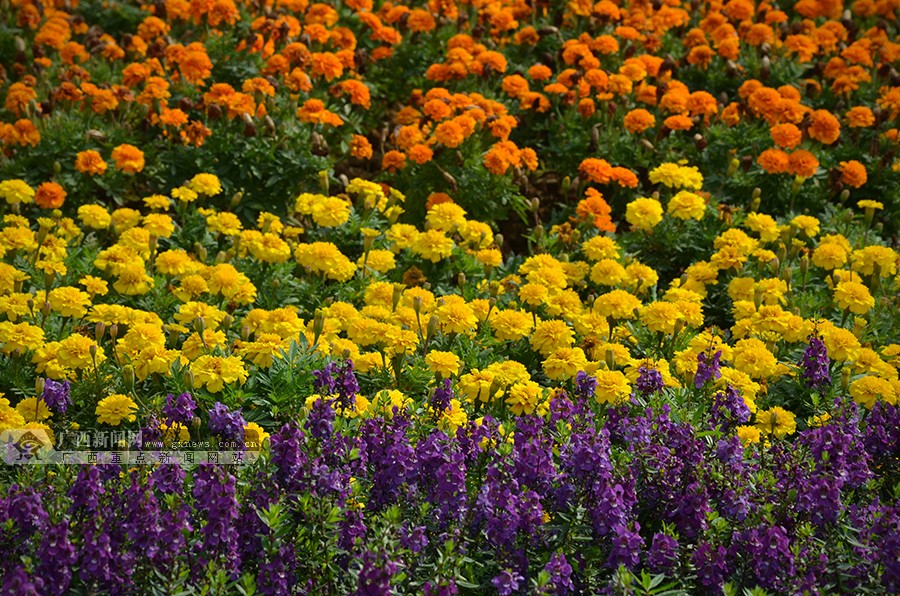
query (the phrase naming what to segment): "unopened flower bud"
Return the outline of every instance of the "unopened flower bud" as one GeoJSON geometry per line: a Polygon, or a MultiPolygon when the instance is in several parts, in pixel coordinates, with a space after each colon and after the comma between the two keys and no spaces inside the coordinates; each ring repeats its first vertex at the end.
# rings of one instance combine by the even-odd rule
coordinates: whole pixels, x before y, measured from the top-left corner
{"type": "Polygon", "coordinates": [[[106,329],[105,323],[101,321],[95,325],[95,341],[101,341],[105,333],[106,329]]]}
{"type": "Polygon", "coordinates": [[[394,284],[392,290],[392,311],[396,311],[397,307],[402,296],[403,291],[405,290],[405,286],[402,284],[394,284]]]}
{"type": "Polygon", "coordinates": [[[318,172],[318,178],[319,184],[323,194],[328,195],[330,187],[330,181],[329,172],[326,170],[322,170],[318,172]]]}
{"type": "Polygon", "coordinates": [[[243,341],[248,341],[251,333],[251,330],[249,326],[245,325],[241,327],[241,336],[243,341]]]}
{"type": "Polygon", "coordinates": [[[608,349],[605,354],[605,362],[609,370],[615,370],[615,355],[613,351],[608,349]]]}
{"type": "Polygon", "coordinates": [[[842,390],[845,394],[847,392],[849,387],[851,374],[851,370],[845,366],[842,370],[841,380],[841,384],[842,390]]]}
{"type": "Polygon", "coordinates": [[[800,260],[800,271],[802,276],[805,277],[808,271],[810,260],[807,255],[803,255],[800,260]]]}
{"type": "Polygon", "coordinates": [[[124,367],[122,372],[124,384],[127,392],[133,392],[135,380],[135,376],[133,367],[129,364],[124,367]]]}
{"type": "Polygon", "coordinates": [[[316,309],[314,316],[313,326],[314,340],[313,344],[317,342],[324,330],[325,320],[325,316],[324,312],[320,309],[316,309]]]}
{"type": "Polygon", "coordinates": [[[118,325],[116,324],[112,324],[109,329],[109,334],[111,339],[114,340],[117,338],[118,332],[118,325]]]}
{"type": "Polygon", "coordinates": [[[45,379],[42,377],[37,377],[35,380],[35,387],[36,395],[40,397],[43,393],[45,384],[45,379]]]}
{"type": "Polygon", "coordinates": [[[206,329],[206,325],[205,321],[203,317],[198,317],[194,320],[193,327],[198,334],[202,334],[206,329]]]}
{"type": "Polygon", "coordinates": [[[229,204],[232,209],[236,208],[240,203],[243,197],[243,191],[239,191],[234,194],[230,200],[229,204]]]}
{"type": "Polygon", "coordinates": [[[730,177],[734,175],[740,165],[740,161],[736,158],[732,158],[729,164],[727,172],[727,177],[730,177]]]}
{"type": "Polygon", "coordinates": [[[421,310],[423,305],[423,302],[421,296],[415,296],[413,300],[413,307],[414,311],[417,315],[421,314],[421,310]]]}
{"type": "Polygon", "coordinates": [[[190,391],[194,391],[194,375],[191,370],[186,370],[183,377],[185,385],[190,391]]]}
{"type": "Polygon", "coordinates": [[[42,307],[41,311],[42,313],[45,317],[49,315],[51,311],[51,304],[47,301],[45,301],[42,307]]]}
{"type": "Polygon", "coordinates": [[[437,316],[432,315],[429,319],[427,326],[426,335],[426,341],[430,340],[435,334],[439,325],[439,321],[437,316]]]}

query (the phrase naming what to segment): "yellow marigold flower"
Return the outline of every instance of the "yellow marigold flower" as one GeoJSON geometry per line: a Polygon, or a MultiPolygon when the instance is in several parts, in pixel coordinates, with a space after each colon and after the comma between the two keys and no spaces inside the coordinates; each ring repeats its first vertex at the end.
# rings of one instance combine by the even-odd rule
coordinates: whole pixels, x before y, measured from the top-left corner
{"type": "Polygon", "coordinates": [[[141,295],[150,291],[154,285],[154,281],[152,277],[148,275],[144,266],[143,262],[131,262],[123,265],[118,272],[118,278],[113,285],[114,289],[121,294],[126,295],[141,295]]]}
{"type": "Polygon", "coordinates": [[[884,209],[884,204],[881,202],[869,199],[865,199],[857,201],[857,206],[863,209],[882,210],[884,209]]]}
{"type": "Polygon", "coordinates": [[[418,234],[411,248],[413,252],[423,258],[435,263],[451,255],[455,245],[452,239],[448,237],[442,232],[438,230],[428,230],[418,234]]]}
{"type": "Polygon", "coordinates": [[[571,327],[564,321],[557,319],[553,319],[545,321],[539,322],[530,340],[530,344],[532,348],[543,356],[546,357],[560,349],[570,347],[574,342],[574,333],[571,327]]]}
{"type": "Polygon", "coordinates": [[[32,202],[36,192],[24,181],[19,179],[0,181],[0,196],[10,205],[32,202]]]}
{"type": "Polygon", "coordinates": [[[830,270],[836,269],[844,266],[848,259],[848,251],[838,243],[821,243],[813,252],[812,257],[812,261],[815,266],[830,270]]]}
{"type": "Polygon", "coordinates": [[[853,281],[844,281],[836,285],[834,292],[834,297],[835,301],[840,308],[861,315],[865,314],[874,306],[875,301],[867,287],[861,283],[853,281]]]}
{"type": "Polygon", "coordinates": [[[897,253],[889,247],[877,245],[871,245],[863,248],[864,249],[854,251],[851,257],[853,270],[864,275],[871,275],[875,273],[876,265],[879,270],[881,277],[888,277],[897,274],[897,253]]]}
{"type": "Polygon", "coordinates": [[[471,220],[465,220],[456,230],[466,244],[473,245],[478,248],[485,248],[493,244],[494,240],[493,232],[488,224],[482,222],[471,220]]]}
{"type": "Polygon", "coordinates": [[[618,405],[628,401],[631,391],[631,385],[625,375],[620,371],[598,370],[595,375],[597,382],[597,387],[595,393],[595,398],[600,404],[605,403],[613,405],[618,405]]]}
{"type": "Polygon", "coordinates": [[[478,323],[478,321],[472,308],[463,302],[447,302],[438,308],[435,313],[442,326],[442,329],[445,334],[454,333],[461,333],[466,334],[475,329],[478,323]]]}
{"type": "Polygon", "coordinates": [[[512,309],[496,311],[491,317],[490,323],[496,338],[502,341],[517,341],[528,335],[532,328],[534,319],[532,315],[525,312],[512,309]]]}
{"type": "Polygon", "coordinates": [[[453,202],[443,202],[432,206],[428,211],[426,218],[426,228],[431,229],[449,232],[466,223],[466,211],[460,206],[453,202]]]}
{"type": "Polygon", "coordinates": [[[543,361],[542,366],[545,374],[551,380],[558,381],[575,377],[578,372],[583,370],[587,364],[587,358],[581,348],[576,347],[574,348],[561,348],[552,353],[548,358],[543,361]]]}
{"type": "Polygon", "coordinates": [[[441,415],[439,424],[450,432],[451,436],[454,436],[458,428],[466,424],[468,417],[459,400],[452,398],[450,406],[441,415]]]}
{"type": "Polygon", "coordinates": [[[582,251],[587,258],[594,261],[598,261],[602,259],[617,259],[620,254],[620,250],[615,240],[607,236],[596,236],[583,243],[581,247],[582,251]]]}
{"type": "Polygon", "coordinates": [[[771,242],[777,240],[780,236],[780,229],[775,219],[769,215],[757,212],[747,213],[747,215],[743,225],[760,235],[760,240],[765,243],[771,242]]]}
{"type": "Polygon", "coordinates": [[[736,429],[736,435],[745,447],[750,444],[759,443],[761,438],[760,430],[753,426],[738,426],[736,429]]]}
{"type": "Polygon", "coordinates": [[[624,281],[627,275],[624,267],[616,261],[611,259],[603,259],[593,265],[590,276],[591,281],[599,285],[612,286],[618,285],[624,281]]]}
{"type": "Polygon", "coordinates": [[[669,302],[657,301],[648,304],[640,308],[640,319],[642,324],[650,331],[668,334],[673,334],[678,321],[683,319],[681,312],[677,304],[669,302]]]}
{"type": "Polygon", "coordinates": [[[545,302],[549,295],[549,291],[546,286],[535,283],[526,283],[519,288],[519,299],[524,303],[530,306],[535,307],[539,306],[545,302]]]}
{"type": "Polygon", "coordinates": [[[461,363],[460,358],[451,352],[431,350],[424,359],[430,371],[444,378],[449,378],[457,375],[460,369],[461,363]]]}
{"type": "Polygon", "coordinates": [[[169,238],[175,230],[175,226],[171,217],[165,214],[157,213],[152,213],[145,216],[143,220],[143,226],[152,235],[162,238],[169,238]]]}
{"type": "Polygon", "coordinates": [[[20,429],[26,424],[25,420],[22,416],[16,409],[9,406],[9,402],[4,399],[0,399],[0,431],[12,429],[20,429]]]}
{"type": "Polygon", "coordinates": [[[167,196],[156,194],[144,198],[142,201],[147,208],[154,210],[159,210],[164,211],[169,209],[171,205],[171,201],[167,196]]]}
{"type": "Polygon", "coordinates": [[[54,288],[50,291],[47,298],[52,310],[65,317],[74,317],[79,318],[84,316],[91,301],[89,294],[70,286],[54,288]]]}
{"type": "Polygon", "coordinates": [[[47,404],[41,399],[34,397],[22,399],[16,406],[16,409],[22,416],[26,422],[35,422],[46,419],[53,415],[47,404]]]}
{"type": "Polygon", "coordinates": [[[206,217],[206,223],[210,231],[222,234],[226,236],[235,236],[239,235],[242,229],[242,225],[238,217],[234,214],[230,212],[220,212],[211,214],[206,217]]]}
{"type": "Polygon", "coordinates": [[[210,393],[216,393],[222,390],[225,385],[237,382],[243,384],[247,379],[248,374],[238,356],[223,357],[219,356],[203,355],[190,364],[190,369],[194,376],[194,380],[197,387],[205,387],[210,393]]]}
{"type": "Polygon", "coordinates": [[[105,360],[105,354],[103,348],[92,339],[76,333],[71,335],[60,341],[56,358],[65,366],[72,369],[93,369],[94,363],[99,364],[105,360]]]}
{"type": "Polygon", "coordinates": [[[474,255],[477,261],[484,266],[495,267],[499,267],[503,262],[502,253],[497,249],[487,248],[475,251],[474,255]]]}
{"type": "Polygon", "coordinates": [[[171,192],[172,197],[183,203],[189,203],[195,201],[199,196],[197,192],[186,186],[182,186],[174,189],[171,192]]]}
{"type": "Polygon", "coordinates": [[[681,188],[697,190],[702,187],[703,177],[698,168],[694,166],[684,166],[673,163],[664,163],[651,171],[649,175],[650,181],[655,184],[660,183],[670,188],[681,188]]]}
{"type": "Polygon", "coordinates": [[[184,250],[180,249],[174,249],[161,252],[156,256],[155,261],[156,270],[162,274],[177,277],[196,271],[200,265],[184,250]]]}
{"type": "Polygon", "coordinates": [[[524,414],[529,415],[534,413],[543,395],[542,388],[536,383],[532,381],[524,381],[512,385],[507,391],[505,402],[510,407],[510,411],[515,415],[520,416],[524,414]]]}
{"type": "Polygon", "coordinates": [[[776,438],[782,438],[788,435],[793,434],[796,430],[796,418],[793,413],[778,406],[775,406],[769,409],[757,411],[755,427],[759,430],[762,435],[772,435],[776,438]]]}
{"type": "Polygon", "coordinates": [[[874,376],[869,375],[860,378],[852,382],[849,387],[849,391],[855,402],[860,404],[871,410],[879,398],[889,404],[894,405],[897,403],[897,394],[893,385],[887,380],[874,376]]]}
{"type": "MultiPolygon", "coordinates": [[[[194,176],[187,184],[190,189],[196,193],[205,195],[209,197],[219,195],[222,191],[222,187],[219,178],[213,174],[201,173],[194,176]]],[[[186,200],[180,197],[175,197],[181,200],[186,200]]],[[[175,195],[173,190],[173,196],[175,195]]]]}
{"type": "Polygon", "coordinates": [[[121,394],[112,394],[98,402],[95,411],[97,418],[97,422],[117,426],[124,420],[128,422],[133,422],[136,418],[137,404],[128,396],[121,394]]]}
{"type": "Polygon", "coordinates": [[[269,368],[273,365],[275,358],[279,359],[283,358],[283,351],[290,349],[290,341],[284,339],[277,334],[273,333],[261,333],[251,342],[242,342],[236,352],[257,366],[264,368],[269,368]]]}
{"type": "Polygon", "coordinates": [[[617,319],[632,319],[636,318],[635,311],[643,305],[640,300],[632,294],[623,290],[614,290],[600,296],[595,300],[594,307],[599,313],[606,317],[611,317],[617,319]]]}
{"type": "Polygon", "coordinates": [[[44,336],[44,331],[39,327],[26,323],[22,323],[16,324],[8,321],[0,322],[0,352],[8,354],[12,353],[17,350],[26,351],[31,351],[36,349],[43,344],[44,336]]]}
{"type": "Polygon", "coordinates": [[[205,329],[202,336],[196,332],[189,335],[182,345],[181,350],[182,355],[188,360],[194,360],[204,353],[206,353],[225,343],[226,339],[223,332],[210,329],[205,329]]]}
{"type": "Polygon", "coordinates": [[[244,440],[246,448],[253,451],[258,451],[270,436],[261,426],[254,422],[248,422],[244,428],[244,440]]]}
{"type": "Polygon", "coordinates": [[[209,287],[205,279],[201,275],[193,274],[183,277],[180,281],[180,285],[172,290],[173,294],[179,300],[183,302],[188,302],[201,295],[209,292],[209,287]]]}
{"type": "Polygon", "coordinates": [[[374,249],[369,251],[368,255],[361,255],[357,262],[357,267],[365,267],[379,273],[386,273],[396,267],[396,260],[392,251],[379,249],[374,249]]]}
{"type": "Polygon", "coordinates": [[[747,374],[752,378],[766,378],[775,374],[777,361],[774,355],[769,351],[764,342],[754,338],[749,338],[738,341],[733,348],[733,367],[747,374]]]}
{"type": "Polygon", "coordinates": [[[99,205],[83,205],[78,208],[77,213],[78,217],[82,224],[90,228],[98,230],[103,230],[107,229],[112,221],[112,217],[108,211],[103,207],[99,205]]]}
{"type": "Polygon", "coordinates": [[[651,230],[662,221],[663,208],[660,202],[655,199],[649,198],[638,198],[631,202],[626,207],[626,221],[639,230],[647,231],[651,230]]]}
{"type": "Polygon", "coordinates": [[[465,396],[467,400],[471,402],[477,400],[484,402],[488,402],[495,398],[499,392],[499,387],[494,387],[495,379],[495,374],[486,370],[482,371],[477,369],[473,369],[468,373],[461,376],[458,382],[457,387],[461,395],[465,396]],[[493,387],[495,392],[490,391],[493,387]]]}
{"type": "Polygon", "coordinates": [[[700,221],[704,216],[706,209],[706,201],[700,196],[692,192],[681,190],[670,199],[667,209],[667,213],[681,220],[693,219],[700,221]]]}
{"type": "Polygon", "coordinates": [[[91,275],[85,275],[78,283],[83,286],[88,293],[90,298],[96,295],[103,296],[108,293],[108,285],[106,281],[91,275]]]}
{"type": "Polygon", "coordinates": [[[494,380],[497,385],[501,387],[506,387],[515,383],[530,380],[531,378],[527,368],[522,364],[518,362],[510,360],[506,360],[499,362],[494,362],[485,369],[485,372],[494,375],[494,380]]]}
{"type": "Polygon", "coordinates": [[[820,227],[820,221],[814,217],[806,215],[798,215],[791,220],[789,223],[805,233],[808,237],[813,238],[819,233],[820,227]]]}
{"type": "Polygon", "coordinates": [[[323,197],[313,202],[311,213],[314,222],[318,225],[324,227],[336,227],[342,225],[348,221],[351,211],[351,207],[348,201],[337,197],[323,197]]]}

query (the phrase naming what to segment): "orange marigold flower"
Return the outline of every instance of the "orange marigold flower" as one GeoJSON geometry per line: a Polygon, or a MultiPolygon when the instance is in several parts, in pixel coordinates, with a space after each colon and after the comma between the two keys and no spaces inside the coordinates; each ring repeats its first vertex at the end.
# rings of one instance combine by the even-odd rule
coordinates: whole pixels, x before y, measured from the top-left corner
{"type": "Polygon", "coordinates": [[[576,209],[576,214],[582,219],[592,221],[593,225],[602,231],[611,232],[615,232],[616,228],[610,217],[611,213],[611,208],[600,192],[592,188],[588,188],[585,193],[587,197],[580,201],[576,209]]]}
{"type": "Polygon", "coordinates": [[[63,205],[67,194],[65,190],[57,182],[43,182],[37,189],[34,198],[35,203],[40,207],[46,209],[57,209],[63,205]]]}
{"type": "Polygon", "coordinates": [[[789,154],[789,172],[797,176],[808,178],[814,175],[819,166],[819,161],[810,151],[799,149],[789,154]]]}
{"type": "Polygon", "coordinates": [[[406,155],[400,151],[392,150],[386,153],[383,157],[382,164],[382,169],[393,173],[405,167],[406,163],[406,155]]]}
{"type": "Polygon", "coordinates": [[[639,108],[630,111],[624,118],[624,126],[631,134],[639,134],[654,126],[656,121],[655,117],[649,111],[639,108]]]}
{"type": "Polygon", "coordinates": [[[793,124],[786,123],[774,126],[770,129],[770,133],[776,145],[780,147],[790,149],[799,145],[802,139],[802,133],[798,127],[793,124]]]}
{"type": "Polygon", "coordinates": [[[590,118],[594,114],[596,107],[594,101],[590,98],[584,98],[580,100],[577,107],[579,114],[584,118],[590,118]]]}
{"type": "Polygon", "coordinates": [[[608,184],[613,178],[612,166],[606,160],[597,158],[586,158],[581,163],[578,170],[585,175],[592,182],[599,184],[608,184]]]}
{"type": "Polygon", "coordinates": [[[297,111],[297,117],[303,122],[311,124],[327,124],[335,127],[343,125],[343,120],[336,114],[326,109],[323,102],[317,99],[311,98],[306,101],[297,111]]]}
{"type": "Polygon", "coordinates": [[[426,145],[422,144],[414,144],[408,151],[408,155],[410,159],[420,165],[432,160],[433,154],[433,150],[426,145]]]}
{"type": "Polygon", "coordinates": [[[864,106],[857,106],[850,109],[846,114],[846,119],[850,128],[865,128],[871,126],[875,123],[875,118],[871,109],[864,106]]]}
{"type": "Polygon", "coordinates": [[[111,155],[117,169],[126,173],[134,174],[142,171],[145,165],[144,154],[141,150],[134,146],[129,144],[123,144],[114,148],[111,155]]]}
{"type": "Polygon", "coordinates": [[[632,188],[637,188],[639,181],[636,175],[629,169],[622,167],[612,167],[612,179],[618,184],[623,187],[632,188]]]}
{"type": "Polygon", "coordinates": [[[439,123],[435,129],[434,134],[434,138],[440,143],[450,148],[455,148],[462,144],[466,137],[465,133],[459,123],[455,119],[439,123]]]}
{"type": "Polygon", "coordinates": [[[675,115],[669,117],[664,120],[664,126],[671,130],[688,130],[692,128],[693,122],[689,117],[681,115],[675,115]]]}
{"type": "Polygon", "coordinates": [[[815,110],[810,116],[810,124],[808,130],[809,137],[829,145],[835,142],[840,137],[840,124],[837,118],[827,110],[815,110]]]}
{"type": "Polygon", "coordinates": [[[548,67],[542,64],[535,64],[528,69],[528,73],[532,80],[537,81],[549,80],[552,75],[552,70],[548,67]]]}
{"type": "Polygon", "coordinates": [[[780,149],[771,148],[763,151],[757,159],[757,163],[768,173],[775,174],[787,173],[790,169],[790,159],[788,154],[780,149]]]}
{"type": "Polygon", "coordinates": [[[323,53],[312,53],[310,61],[311,67],[311,74],[314,76],[321,76],[330,81],[342,75],[344,66],[335,54],[328,52],[323,53]]]}
{"type": "Polygon", "coordinates": [[[350,96],[351,103],[361,106],[368,110],[371,106],[371,97],[369,88],[363,82],[356,80],[348,80],[341,83],[341,89],[350,96]]]}
{"type": "Polygon", "coordinates": [[[75,167],[79,172],[93,176],[96,175],[102,175],[107,170],[108,165],[98,152],[94,150],[86,150],[79,152],[76,156],[75,167]]]}
{"type": "Polygon", "coordinates": [[[855,188],[859,188],[867,182],[867,174],[865,166],[860,162],[856,160],[840,161],[841,182],[855,188]]]}
{"type": "Polygon", "coordinates": [[[367,138],[361,135],[353,135],[350,146],[350,152],[353,157],[360,159],[370,159],[373,154],[373,149],[367,138]]]}

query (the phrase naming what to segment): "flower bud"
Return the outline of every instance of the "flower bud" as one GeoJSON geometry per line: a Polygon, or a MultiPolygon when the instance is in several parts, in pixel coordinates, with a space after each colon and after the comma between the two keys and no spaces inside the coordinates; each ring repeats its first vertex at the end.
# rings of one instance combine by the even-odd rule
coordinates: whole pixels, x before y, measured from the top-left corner
{"type": "Polygon", "coordinates": [[[206,328],[206,324],[203,317],[198,317],[194,320],[193,327],[197,333],[202,335],[206,328]]]}
{"type": "Polygon", "coordinates": [[[735,174],[737,170],[740,165],[740,161],[736,158],[732,158],[729,164],[727,172],[727,177],[731,177],[735,174]]]}
{"type": "Polygon", "coordinates": [[[426,341],[429,341],[435,334],[439,325],[439,321],[437,316],[432,315],[429,319],[427,326],[426,335],[426,341]]]}
{"type": "Polygon", "coordinates": [[[464,288],[466,284],[467,280],[466,276],[464,272],[460,272],[457,279],[457,282],[460,288],[464,288]]]}
{"type": "Polygon", "coordinates": [[[325,320],[325,316],[324,312],[320,309],[316,309],[314,316],[313,326],[314,338],[314,343],[316,343],[324,330],[325,320]]]}
{"type": "Polygon", "coordinates": [[[796,196],[799,192],[805,180],[805,178],[801,176],[795,176],[793,183],[792,181],[791,192],[790,190],[792,196],[796,196]]]}
{"type": "Polygon", "coordinates": [[[392,311],[395,312],[402,296],[403,291],[405,290],[405,286],[402,284],[394,284],[392,294],[392,311]]]}
{"type": "Polygon", "coordinates": [[[613,351],[608,349],[605,354],[605,362],[609,370],[615,370],[615,355],[613,351]]]}
{"type": "Polygon", "coordinates": [[[240,203],[243,197],[243,191],[239,191],[234,194],[230,200],[229,204],[232,209],[236,208],[240,203]]]}
{"type": "Polygon", "coordinates": [[[101,341],[105,333],[106,329],[105,323],[101,321],[95,325],[95,341],[101,341]]]}
{"type": "Polygon", "coordinates": [[[194,391],[194,375],[191,370],[187,370],[184,374],[184,382],[189,391],[194,391]]]}
{"type": "Polygon", "coordinates": [[[45,317],[50,315],[51,310],[51,306],[49,302],[45,301],[42,307],[41,311],[42,313],[45,317]]]}
{"type": "Polygon", "coordinates": [[[805,277],[808,271],[810,260],[807,255],[803,255],[800,260],[800,268],[801,276],[805,277]]]}
{"type": "Polygon", "coordinates": [[[421,296],[415,296],[413,300],[413,306],[414,312],[420,316],[423,303],[421,296]]]}
{"type": "Polygon", "coordinates": [[[849,387],[851,374],[851,370],[846,367],[842,369],[841,380],[841,384],[842,390],[845,394],[847,392],[849,387]]]}
{"type": "Polygon", "coordinates": [[[117,338],[118,332],[118,325],[116,324],[112,324],[109,329],[109,334],[111,339],[114,340],[117,338]]]}
{"type": "Polygon", "coordinates": [[[133,392],[134,388],[135,380],[135,376],[133,367],[128,363],[123,369],[122,373],[125,386],[127,392],[129,393],[133,392]]]}
{"type": "Polygon", "coordinates": [[[328,195],[330,187],[330,181],[329,172],[326,170],[322,170],[318,172],[318,182],[323,194],[328,195]]]}
{"type": "Polygon", "coordinates": [[[249,326],[245,325],[241,327],[241,336],[243,341],[248,341],[251,333],[251,330],[249,326]]]}
{"type": "Polygon", "coordinates": [[[43,394],[45,383],[45,379],[42,377],[37,377],[35,380],[35,388],[36,394],[39,398],[43,394]]]}

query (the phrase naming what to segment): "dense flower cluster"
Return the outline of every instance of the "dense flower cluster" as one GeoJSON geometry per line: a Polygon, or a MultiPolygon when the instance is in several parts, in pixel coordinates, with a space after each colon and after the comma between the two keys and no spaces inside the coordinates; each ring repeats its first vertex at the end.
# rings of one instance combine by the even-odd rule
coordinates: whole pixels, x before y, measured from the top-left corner
{"type": "Polygon", "coordinates": [[[7,466],[0,501],[0,593],[249,591],[283,594],[631,593],[635,588],[723,594],[757,587],[775,593],[900,592],[900,475],[900,257],[896,249],[900,89],[896,2],[801,0],[789,8],[763,2],[431,2],[175,0],[136,5],[115,0],[20,0],[0,14],[0,433],[6,458],[25,457],[15,433],[62,446],[75,434],[97,433],[90,447],[154,453],[196,444],[233,451],[253,464],[7,466]]]}

